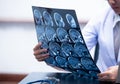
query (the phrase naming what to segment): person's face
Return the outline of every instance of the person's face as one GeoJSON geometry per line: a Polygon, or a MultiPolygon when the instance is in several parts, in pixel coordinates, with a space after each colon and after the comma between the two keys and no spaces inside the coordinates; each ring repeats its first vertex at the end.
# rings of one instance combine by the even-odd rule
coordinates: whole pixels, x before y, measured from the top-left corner
{"type": "Polygon", "coordinates": [[[118,14],[120,14],[120,0],[108,0],[108,2],[114,11],[118,14]]]}

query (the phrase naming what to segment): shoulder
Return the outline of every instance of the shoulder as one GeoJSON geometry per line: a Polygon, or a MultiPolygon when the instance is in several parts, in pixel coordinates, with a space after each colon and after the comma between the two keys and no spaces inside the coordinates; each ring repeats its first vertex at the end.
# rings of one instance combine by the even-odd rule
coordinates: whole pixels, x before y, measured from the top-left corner
{"type": "Polygon", "coordinates": [[[107,6],[109,7],[104,8],[103,10],[99,12],[100,13],[92,17],[91,18],[88,22],[87,25],[99,25],[104,22],[105,19],[109,18],[108,15],[111,14],[109,13],[114,11],[110,8],[112,7],[107,6]]]}
{"type": "Polygon", "coordinates": [[[103,25],[105,21],[108,17],[108,14],[113,10],[109,7],[104,8],[101,12],[100,10],[100,13],[94,16],[88,21],[87,25],[83,28],[82,32],[85,32],[86,34],[86,31],[91,31],[97,33],[99,30],[101,26],[102,25],[103,25]]]}
{"type": "Polygon", "coordinates": [[[103,9],[99,14],[94,17],[91,20],[94,20],[94,21],[98,20],[98,21],[100,21],[104,19],[110,14],[110,12],[114,11],[111,9],[111,7],[107,7],[103,9]],[[96,19],[96,20],[95,20],[96,19]]]}

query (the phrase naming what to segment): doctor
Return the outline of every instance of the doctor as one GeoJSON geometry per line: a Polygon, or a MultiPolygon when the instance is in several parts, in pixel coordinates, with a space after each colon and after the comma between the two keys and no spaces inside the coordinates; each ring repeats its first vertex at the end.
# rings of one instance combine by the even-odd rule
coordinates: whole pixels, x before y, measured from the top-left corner
{"type": "MultiPolygon", "coordinates": [[[[98,74],[99,79],[102,80],[110,80],[115,81],[115,80],[117,76],[118,65],[120,62],[120,48],[117,54],[117,56],[115,56],[114,43],[113,33],[113,29],[118,28],[120,28],[120,0],[108,0],[108,2],[110,6],[109,8],[105,10],[105,12],[98,16],[92,19],[86,26],[83,30],[82,33],[84,37],[84,39],[86,43],[89,50],[91,50],[98,42],[99,46],[99,52],[98,56],[97,65],[101,71],[103,73],[98,74]]],[[[38,61],[42,61],[47,58],[49,57],[49,53],[45,54],[40,54],[47,51],[47,49],[40,49],[41,43],[40,43],[36,45],[33,50],[34,50],[34,54],[36,58],[38,61]]],[[[118,47],[120,45],[119,43],[118,47]]],[[[120,35],[120,32],[119,33],[120,35]]]]}
{"type": "MultiPolygon", "coordinates": [[[[117,56],[115,56],[114,44],[114,40],[113,29],[118,28],[119,28],[119,30],[116,31],[119,31],[119,35],[120,35],[120,0],[108,0],[108,2],[110,6],[109,8],[105,10],[105,12],[98,16],[94,18],[90,21],[89,22],[85,27],[82,32],[83,35],[87,46],[89,50],[95,46],[97,42],[99,45],[99,52],[98,56],[97,65],[101,71],[102,73],[103,71],[104,75],[102,74],[103,73],[99,74],[100,79],[108,79],[110,78],[112,80],[117,77],[116,76],[117,75],[113,73],[111,72],[116,72],[117,67],[118,69],[118,65],[120,62],[120,48],[118,52],[117,51],[117,56]],[[112,77],[114,76],[115,75],[115,76],[116,77],[112,77]]],[[[120,46],[120,41],[119,39],[119,44],[116,46],[120,46]]],[[[120,37],[119,38],[120,40],[120,37]]]]}

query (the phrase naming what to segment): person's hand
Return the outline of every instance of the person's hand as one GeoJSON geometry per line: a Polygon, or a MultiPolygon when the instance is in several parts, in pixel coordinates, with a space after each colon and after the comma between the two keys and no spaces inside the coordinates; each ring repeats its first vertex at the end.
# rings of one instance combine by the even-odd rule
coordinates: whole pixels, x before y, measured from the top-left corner
{"type": "Polygon", "coordinates": [[[120,66],[117,65],[115,66],[109,67],[105,72],[98,74],[98,76],[99,80],[104,81],[115,81],[117,77],[118,71],[118,67],[120,66]]]}
{"type": "Polygon", "coordinates": [[[40,48],[42,44],[43,43],[38,43],[33,49],[33,53],[35,57],[38,61],[43,61],[47,58],[49,57],[49,53],[47,53],[47,49],[42,49],[40,48]]]}

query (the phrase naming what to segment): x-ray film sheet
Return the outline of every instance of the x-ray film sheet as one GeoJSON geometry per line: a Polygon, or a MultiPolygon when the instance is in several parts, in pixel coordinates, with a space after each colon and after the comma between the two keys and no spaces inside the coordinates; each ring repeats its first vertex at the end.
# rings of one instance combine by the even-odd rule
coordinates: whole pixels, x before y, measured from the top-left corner
{"type": "Polygon", "coordinates": [[[75,10],[64,9],[48,8],[33,6],[32,9],[33,9],[33,13],[34,19],[38,42],[42,42],[42,48],[47,48],[50,55],[50,57],[44,61],[51,66],[55,66],[63,69],[68,70],[74,73],[76,73],[80,75],[80,77],[84,77],[93,79],[97,79],[97,75],[100,71],[94,62],[87,48],[82,35],[78,21],[76,15],[75,10]]]}

